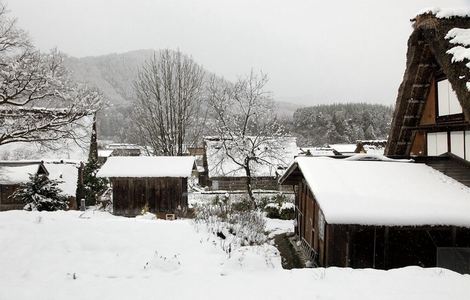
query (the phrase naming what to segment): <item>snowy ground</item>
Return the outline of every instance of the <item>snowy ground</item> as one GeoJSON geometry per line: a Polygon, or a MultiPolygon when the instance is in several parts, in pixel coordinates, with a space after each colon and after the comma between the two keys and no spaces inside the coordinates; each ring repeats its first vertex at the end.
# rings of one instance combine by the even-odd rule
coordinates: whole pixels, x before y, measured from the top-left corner
{"type": "MultiPolygon", "coordinates": [[[[195,227],[191,220],[170,221],[115,217],[106,213],[88,212],[83,216],[78,211],[48,213],[12,211],[0,213],[0,299],[194,299],[304,299],[467,299],[470,292],[470,276],[457,274],[443,269],[425,269],[413,267],[388,271],[342,269],[341,268],[286,270],[281,269],[281,260],[276,249],[270,245],[238,248],[229,258],[219,245],[221,241],[206,232],[202,226],[195,227]]],[[[269,221],[268,228],[280,231],[290,229],[289,221],[269,221]]]]}

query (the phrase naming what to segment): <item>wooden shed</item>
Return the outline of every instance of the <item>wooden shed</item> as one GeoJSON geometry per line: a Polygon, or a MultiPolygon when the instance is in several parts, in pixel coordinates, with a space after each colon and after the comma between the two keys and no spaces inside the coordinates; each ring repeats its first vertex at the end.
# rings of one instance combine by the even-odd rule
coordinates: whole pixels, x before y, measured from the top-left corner
{"type": "Polygon", "coordinates": [[[188,179],[196,169],[195,158],[191,156],[175,157],[164,156],[158,157],[150,157],[140,156],[132,157],[109,157],[105,164],[100,169],[97,176],[109,178],[111,182],[113,194],[113,212],[115,215],[132,216],[140,215],[146,206],[150,212],[155,213],[160,217],[165,218],[169,215],[175,214],[180,210],[187,208],[188,204],[188,179]]]}
{"type": "Polygon", "coordinates": [[[49,175],[48,171],[44,166],[42,162],[34,161],[0,161],[0,211],[19,209],[23,209],[24,204],[21,200],[10,197],[20,184],[28,182],[30,179],[30,175],[49,175]]]}
{"type": "MultiPolygon", "coordinates": [[[[346,159],[340,159],[321,157],[298,157],[281,178],[281,184],[292,186],[296,196],[295,200],[297,221],[295,232],[314,264],[318,266],[333,266],[362,268],[369,267],[386,269],[411,265],[419,265],[425,267],[435,267],[441,249],[470,250],[470,189],[454,180],[424,164],[401,160],[397,161],[374,155],[359,154],[346,159]]],[[[461,262],[459,271],[470,273],[470,264],[461,262]]],[[[452,268],[444,262],[452,261],[455,257],[446,256],[439,265],[452,268]]]]}

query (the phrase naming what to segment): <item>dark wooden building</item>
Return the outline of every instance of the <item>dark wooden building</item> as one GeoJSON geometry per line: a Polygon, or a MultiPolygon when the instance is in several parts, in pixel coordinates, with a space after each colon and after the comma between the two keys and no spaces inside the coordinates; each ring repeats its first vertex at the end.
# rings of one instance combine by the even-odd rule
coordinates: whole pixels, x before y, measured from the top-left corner
{"type": "Polygon", "coordinates": [[[0,211],[19,209],[23,209],[24,204],[21,199],[18,199],[10,197],[19,186],[20,184],[28,182],[30,179],[29,175],[41,175],[48,176],[49,174],[47,170],[41,162],[13,161],[0,161],[0,211]]]}
{"type": "Polygon", "coordinates": [[[98,173],[97,177],[106,177],[110,179],[112,187],[113,209],[113,213],[117,215],[128,216],[135,216],[141,214],[144,208],[151,212],[156,214],[161,218],[173,217],[178,211],[183,210],[188,207],[188,179],[196,169],[194,157],[190,156],[176,157],[153,157],[139,156],[137,157],[109,157],[98,173]]]}
{"type": "MultiPolygon", "coordinates": [[[[259,156],[259,162],[252,162],[251,166],[252,180],[252,185],[254,189],[270,190],[277,190],[281,188],[278,182],[280,176],[298,153],[299,152],[295,137],[277,137],[270,139],[264,138],[265,142],[261,143],[255,151],[255,155],[259,156]]],[[[243,167],[234,162],[224,151],[222,146],[223,142],[221,138],[217,137],[206,137],[204,141],[204,149],[203,164],[204,172],[200,176],[199,180],[201,184],[206,184],[213,190],[220,190],[235,191],[246,190],[246,173],[243,167]]],[[[234,150],[231,154],[238,161],[243,161],[242,154],[234,150]]]]}
{"type": "MultiPolygon", "coordinates": [[[[371,161],[369,156],[365,162],[352,157],[347,159],[305,157],[298,157],[281,179],[282,184],[292,186],[296,196],[296,211],[297,219],[295,231],[308,255],[316,266],[333,266],[363,268],[369,267],[386,269],[411,265],[434,267],[441,249],[470,248],[470,189],[435,171],[424,164],[412,162],[395,161],[385,158],[381,161],[371,161]]],[[[461,272],[470,272],[470,265],[461,264],[461,272]]],[[[449,261],[449,257],[444,257],[444,261],[449,261]]]]}

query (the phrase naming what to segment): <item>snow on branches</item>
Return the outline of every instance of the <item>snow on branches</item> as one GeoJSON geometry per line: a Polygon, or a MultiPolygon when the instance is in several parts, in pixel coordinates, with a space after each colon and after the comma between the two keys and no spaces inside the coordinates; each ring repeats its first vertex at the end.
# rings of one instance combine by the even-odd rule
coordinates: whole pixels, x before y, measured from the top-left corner
{"type": "Polygon", "coordinates": [[[283,149],[277,145],[279,137],[284,136],[284,128],[278,121],[274,112],[274,105],[269,93],[264,90],[268,80],[265,74],[257,75],[252,71],[249,75],[233,84],[221,79],[214,77],[209,82],[209,104],[216,119],[214,128],[220,138],[221,146],[226,158],[230,160],[244,170],[247,184],[247,191],[252,201],[253,199],[251,180],[253,176],[253,168],[255,164],[271,165],[273,159],[280,156],[283,149]]]}
{"type": "Polygon", "coordinates": [[[69,126],[85,116],[90,115],[100,108],[102,96],[99,92],[73,82],[63,64],[63,55],[55,49],[47,53],[42,53],[33,46],[29,37],[26,32],[16,26],[16,20],[10,17],[5,5],[0,3],[0,126],[0,145],[14,142],[25,141],[43,142],[65,138],[74,138],[69,126]]]}

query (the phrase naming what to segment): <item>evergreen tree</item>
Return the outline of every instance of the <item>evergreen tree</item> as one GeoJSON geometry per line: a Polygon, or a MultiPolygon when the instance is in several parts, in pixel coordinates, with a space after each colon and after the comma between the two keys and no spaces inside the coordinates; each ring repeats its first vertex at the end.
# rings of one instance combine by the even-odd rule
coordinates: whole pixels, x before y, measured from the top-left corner
{"type": "Polygon", "coordinates": [[[107,186],[108,181],[104,178],[99,178],[95,176],[100,166],[98,162],[95,158],[91,157],[88,162],[83,169],[83,184],[78,183],[77,188],[77,201],[79,205],[81,199],[85,199],[85,203],[87,206],[96,205],[97,197],[105,191],[107,186]]]}
{"type": "Polygon", "coordinates": [[[372,124],[368,126],[364,134],[365,135],[365,139],[369,140],[373,140],[377,138],[373,127],[372,124]]]}
{"type": "Polygon", "coordinates": [[[100,166],[98,162],[97,132],[96,123],[96,114],[95,114],[93,122],[92,132],[90,144],[90,148],[88,160],[87,164],[81,166],[81,174],[78,179],[76,195],[77,195],[77,206],[80,207],[81,203],[81,199],[85,199],[85,206],[96,205],[97,197],[104,192],[107,186],[108,181],[104,178],[97,178],[96,174],[100,166]]]}
{"type": "Polygon", "coordinates": [[[62,194],[62,190],[58,187],[59,181],[50,179],[44,175],[39,175],[30,175],[30,181],[22,184],[20,186],[10,197],[20,199],[25,203],[24,210],[52,211],[68,209],[68,202],[66,197],[62,194]]]}
{"type": "Polygon", "coordinates": [[[298,146],[320,146],[326,143],[354,143],[365,138],[370,139],[384,139],[387,137],[394,107],[375,104],[355,103],[348,103],[344,104],[339,104],[319,105],[310,107],[306,107],[297,109],[293,116],[291,133],[297,135],[298,146]]]}

